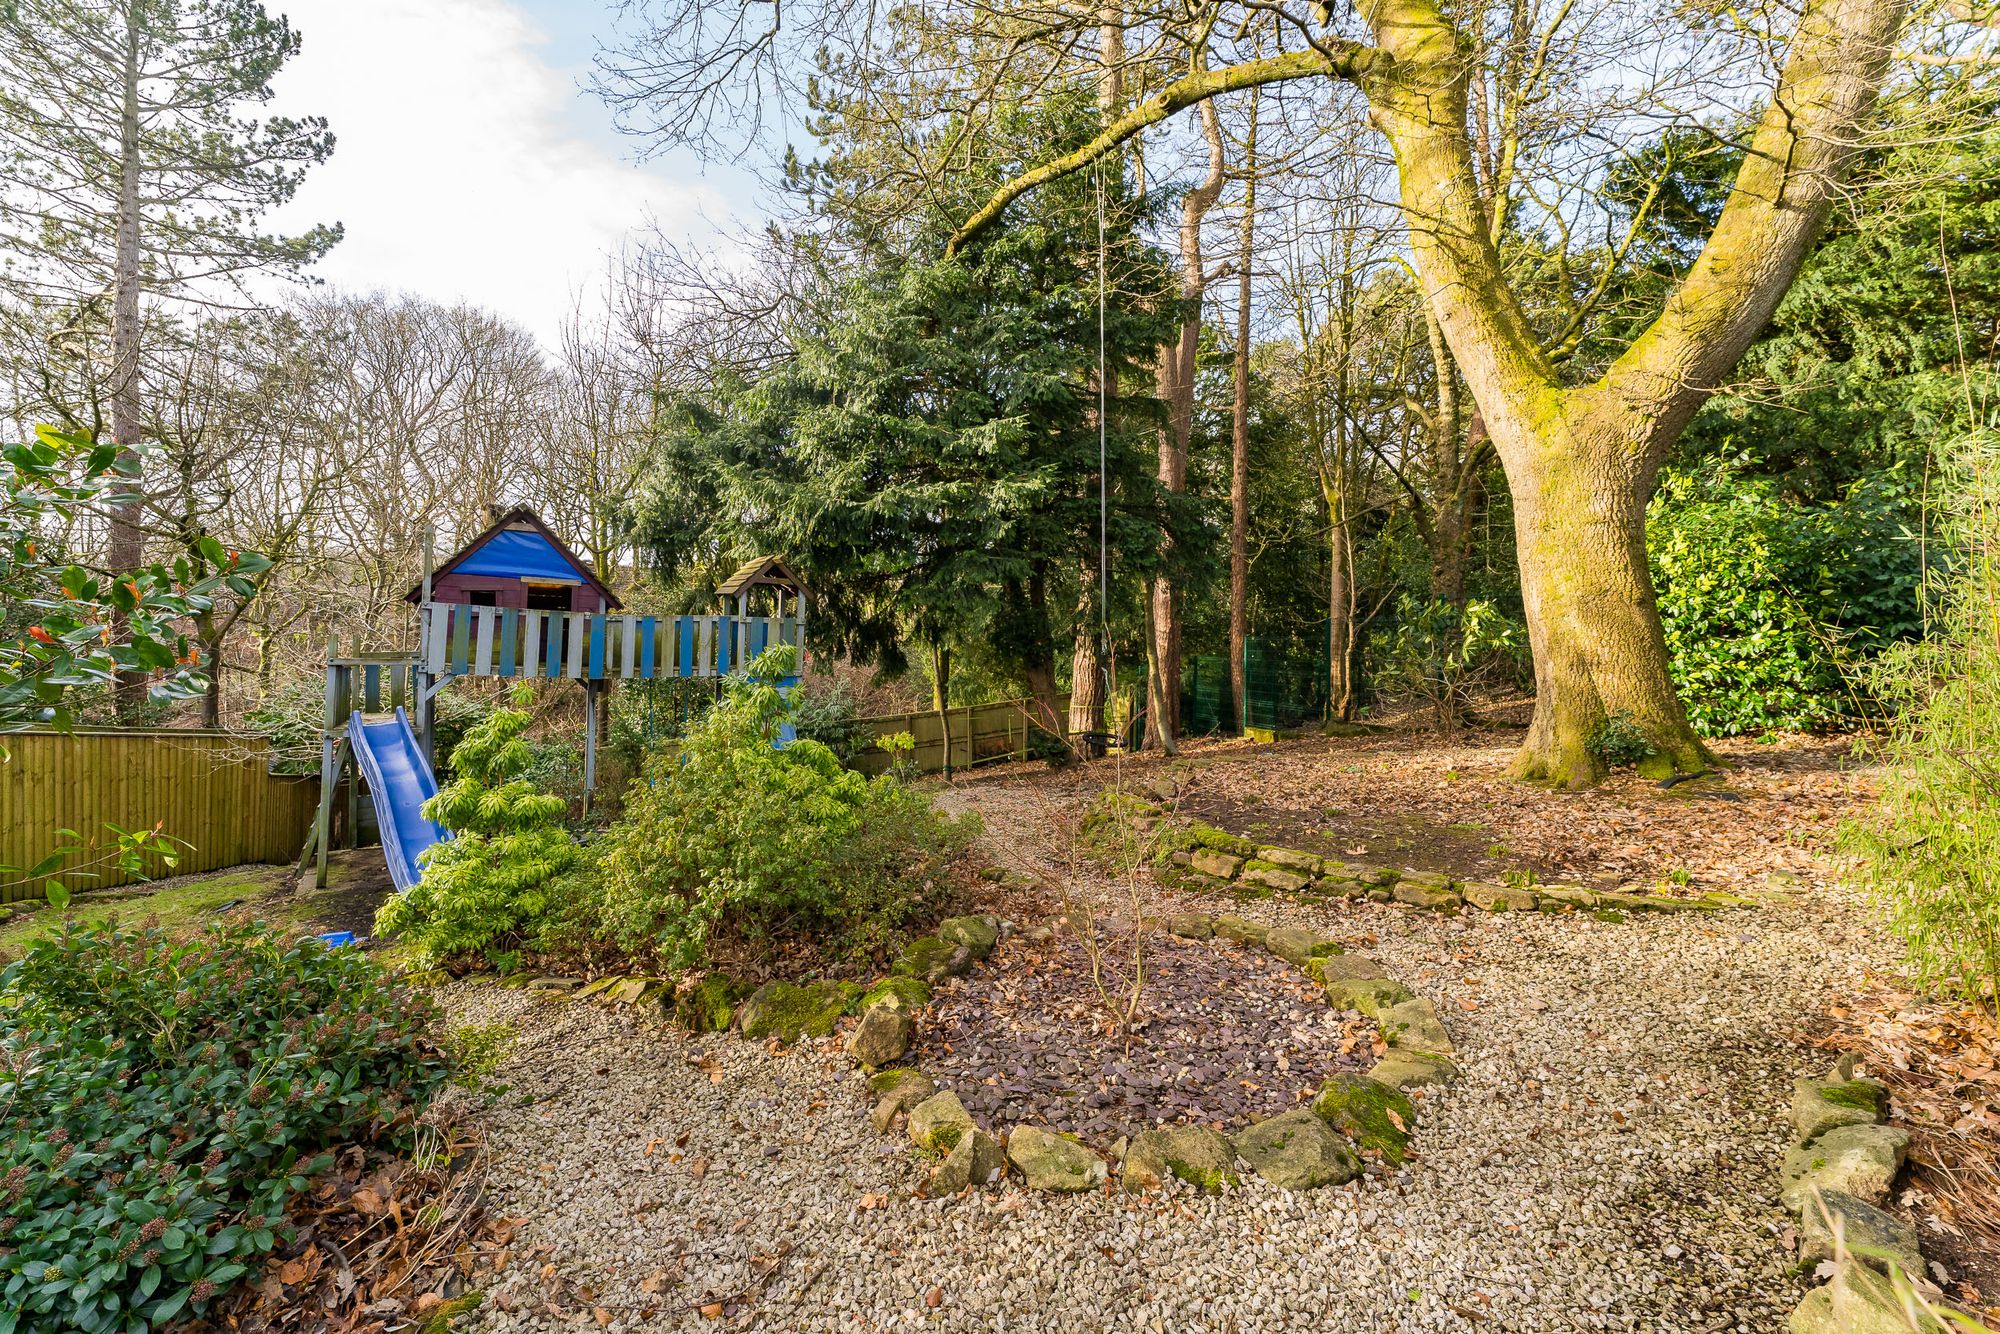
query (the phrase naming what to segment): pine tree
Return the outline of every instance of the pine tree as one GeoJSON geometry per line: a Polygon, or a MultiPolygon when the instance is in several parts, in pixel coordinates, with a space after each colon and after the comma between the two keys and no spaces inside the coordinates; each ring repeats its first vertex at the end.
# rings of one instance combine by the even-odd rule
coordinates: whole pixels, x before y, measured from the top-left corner
{"type": "MultiPolygon", "coordinates": [[[[120,451],[135,452],[142,434],[142,364],[146,298],[195,298],[234,288],[251,272],[297,270],[318,258],[340,237],[338,226],[318,226],[290,238],[261,230],[263,215],[292,198],[307,168],[328,156],[334,142],[323,118],[247,117],[243,109],[269,101],[271,79],[300,47],[299,34],[255,0],[7,0],[0,14],[0,255],[0,278],[18,297],[86,306],[109,304],[111,430],[120,451]]],[[[136,569],[143,560],[143,527],[138,504],[109,506],[108,568],[136,569]]],[[[122,681],[121,708],[140,699],[136,676],[122,681]]]]}

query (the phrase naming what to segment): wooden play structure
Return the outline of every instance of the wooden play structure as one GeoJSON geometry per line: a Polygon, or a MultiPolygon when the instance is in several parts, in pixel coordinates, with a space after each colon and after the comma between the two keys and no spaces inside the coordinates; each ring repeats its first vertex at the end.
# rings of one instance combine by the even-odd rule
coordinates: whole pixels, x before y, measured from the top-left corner
{"type": "Polygon", "coordinates": [[[328,648],[320,800],[307,853],[315,859],[318,884],[326,884],[334,802],[345,781],[350,841],[360,813],[357,772],[369,778],[379,828],[410,834],[399,852],[384,839],[399,886],[414,876],[422,836],[406,807],[420,803],[435,763],[434,696],[454,679],[468,677],[579,682],[585,692],[584,776],[586,793],[595,786],[598,698],[620,680],[705,679],[721,680],[776,644],[803,645],[806,613],[803,585],[781,559],[766,556],[741,565],[718,589],[725,611],[711,615],[650,616],[619,613],[620,602],[598,576],[531,511],[518,507],[500,516],[411,590],[419,639],[413,653],[371,654],[328,648]],[[366,719],[386,713],[401,721],[425,772],[400,782],[394,733],[366,719]]]}

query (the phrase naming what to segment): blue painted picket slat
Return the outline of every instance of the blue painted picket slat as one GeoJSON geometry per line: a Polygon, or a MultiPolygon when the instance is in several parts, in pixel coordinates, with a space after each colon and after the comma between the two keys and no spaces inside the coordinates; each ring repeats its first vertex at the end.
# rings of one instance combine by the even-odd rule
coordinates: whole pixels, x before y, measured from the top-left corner
{"type": "Polygon", "coordinates": [[[606,617],[601,614],[591,616],[589,623],[589,633],[587,678],[594,681],[604,679],[606,617]]]}
{"type": "Polygon", "coordinates": [[[642,617],[639,624],[639,664],[638,675],[643,679],[652,679],[654,672],[655,650],[655,617],[642,617]]]}
{"type": "Polygon", "coordinates": [[[510,608],[502,610],[500,630],[501,640],[498,659],[498,675],[504,678],[515,675],[515,654],[518,614],[517,609],[510,608]]]}
{"type": "Polygon", "coordinates": [[[677,619],[679,643],[679,676],[684,677],[693,677],[695,673],[694,657],[696,644],[697,623],[694,617],[682,616],[677,619]]]}

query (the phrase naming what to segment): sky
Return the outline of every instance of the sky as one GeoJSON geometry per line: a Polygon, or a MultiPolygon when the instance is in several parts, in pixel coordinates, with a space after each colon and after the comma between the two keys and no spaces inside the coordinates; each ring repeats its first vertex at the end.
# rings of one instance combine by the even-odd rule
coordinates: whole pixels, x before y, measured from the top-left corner
{"type": "Polygon", "coordinates": [[[600,292],[608,261],[633,230],[655,224],[671,236],[715,239],[755,212],[755,187],[742,173],[676,155],[636,164],[631,142],[615,132],[609,111],[581,86],[608,16],[598,3],[549,0],[270,0],[303,36],[302,51],[274,81],[274,111],[327,116],[338,143],[331,159],[310,171],[294,200],[276,217],[279,227],[338,221],[346,236],[313,272],[342,289],[410,291],[440,301],[465,300],[509,316],[551,345],[578,295],[600,292]]]}

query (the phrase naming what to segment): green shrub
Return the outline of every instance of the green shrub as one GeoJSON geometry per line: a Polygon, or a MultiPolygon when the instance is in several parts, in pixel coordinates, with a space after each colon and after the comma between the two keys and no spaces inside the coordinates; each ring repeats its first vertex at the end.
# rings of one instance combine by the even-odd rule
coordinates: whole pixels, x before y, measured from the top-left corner
{"type": "Polygon", "coordinates": [[[1823,729],[1853,721],[1871,707],[1849,680],[1853,670],[1889,645],[1920,633],[1918,516],[1906,496],[1889,483],[1862,482],[1836,505],[1802,505],[1784,498],[1773,481],[1718,467],[1701,473],[1668,473],[1648,513],[1648,549],[1674,682],[1697,732],[1707,736],[1823,729]]]}
{"type": "Polygon", "coordinates": [[[378,933],[407,937],[423,961],[464,963],[481,955],[500,956],[534,936],[561,892],[557,882],[584,861],[584,853],[566,828],[567,802],[520,777],[536,763],[535,749],[521,736],[531,720],[526,711],[502,708],[470,728],[450,757],[456,778],[425,805],[425,814],[451,831],[451,838],[435,846],[426,856],[418,884],[385,902],[375,918],[378,933]]]}
{"type": "Polygon", "coordinates": [[[797,737],[825,744],[843,765],[851,765],[858,756],[871,748],[875,734],[872,728],[860,722],[857,704],[852,692],[843,681],[834,681],[823,687],[808,688],[802,685],[794,691],[791,700],[791,714],[797,737]]]}
{"type": "Polygon", "coordinates": [[[142,1332],[202,1311],[215,1295],[248,1275],[286,1232],[285,1203],[332,1160],[324,1151],[339,1143],[402,1136],[446,1080],[446,1064],[428,1041],[435,1014],[427,1001],[388,980],[364,955],[250,926],[221,926],[187,942],[106,922],[43,939],[0,975],[0,999],[9,1028],[0,1044],[0,1331],[142,1332]]]}
{"type": "Polygon", "coordinates": [[[871,779],[842,767],[827,746],[805,739],[778,750],[772,744],[789,706],[773,683],[785,674],[791,650],[774,650],[754,663],[749,677],[731,682],[727,698],[693,725],[676,752],[655,756],[627,795],[624,814],[604,838],[600,873],[604,929],[634,955],[656,955],[669,968],[691,968],[708,960],[711,943],[813,931],[822,950],[865,949],[923,910],[946,862],[962,850],[976,829],[974,820],[952,821],[892,778],[871,779]]]}
{"type": "Polygon", "coordinates": [[[1587,736],[1585,746],[1587,751],[1612,768],[1636,765],[1656,754],[1655,748],[1628,714],[1618,713],[1605,718],[1587,736]]]}
{"type": "Polygon", "coordinates": [[[1526,655],[1526,628],[1489,601],[1475,598],[1462,605],[1404,595],[1398,601],[1396,630],[1387,640],[1375,678],[1378,689],[1429,709],[1436,725],[1446,731],[1458,728],[1479,693],[1519,677],[1526,655]]]}

